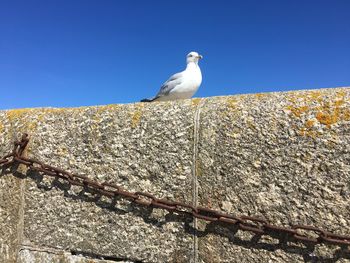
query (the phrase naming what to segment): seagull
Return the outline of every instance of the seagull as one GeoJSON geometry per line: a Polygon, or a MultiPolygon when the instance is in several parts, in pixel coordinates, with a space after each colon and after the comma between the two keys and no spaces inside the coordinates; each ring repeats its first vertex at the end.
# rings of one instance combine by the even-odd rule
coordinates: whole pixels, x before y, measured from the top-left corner
{"type": "Polygon", "coordinates": [[[165,101],[183,99],[189,99],[195,94],[199,87],[202,81],[202,76],[201,71],[198,64],[199,60],[204,58],[196,52],[190,52],[186,57],[187,65],[185,70],[181,72],[175,74],[170,77],[161,87],[158,93],[155,97],[141,100],[142,102],[165,101]]]}

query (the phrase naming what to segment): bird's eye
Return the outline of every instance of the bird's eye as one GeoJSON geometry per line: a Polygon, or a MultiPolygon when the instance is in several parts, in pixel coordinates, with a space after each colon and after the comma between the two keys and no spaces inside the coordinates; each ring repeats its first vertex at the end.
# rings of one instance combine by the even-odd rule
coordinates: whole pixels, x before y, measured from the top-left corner
{"type": "Polygon", "coordinates": [[[189,54],[189,57],[192,57],[192,54],[189,54]]]}

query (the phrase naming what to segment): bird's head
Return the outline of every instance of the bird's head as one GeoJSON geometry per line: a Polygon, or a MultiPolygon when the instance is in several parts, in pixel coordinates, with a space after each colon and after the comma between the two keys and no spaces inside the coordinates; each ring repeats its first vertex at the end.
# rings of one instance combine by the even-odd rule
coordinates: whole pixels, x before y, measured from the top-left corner
{"type": "Polygon", "coordinates": [[[187,55],[186,59],[187,57],[187,63],[193,62],[197,64],[198,64],[198,61],[203,58],[201,54],[200,56],[197,52],[191,52],[187,55]]]}

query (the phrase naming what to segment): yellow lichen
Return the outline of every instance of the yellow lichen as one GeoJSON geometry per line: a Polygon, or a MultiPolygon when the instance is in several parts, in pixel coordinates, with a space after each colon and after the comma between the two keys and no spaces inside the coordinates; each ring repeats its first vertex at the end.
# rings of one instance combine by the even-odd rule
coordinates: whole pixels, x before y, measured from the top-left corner
{"type": "Polygon", "coordinates": [[[344,98],[346,96],[346,92],[343,90],[341,90],[337,92],[338,97],[340,97],[344,98]]]}
{"type": "Polygon", "coordinates": [[[304,127],[301,128],[299,132],[299,135],[304,136],[310,137],[314,139],[315,139],[318,134],[319,136],[319,133],[317,131],[313,130],[314,125],[316,121],[317,120],[311,119],[310,119],[305,122],[304,127]]]}
{"type": "Polygon", "coordinates": [[[326,125],[329,129],[331,125],[336,123],[338,120],[338,114],[336,111],[332,113],[324,112],[317,112],[316,117],[318,121],[322,124],[326,125]]]}
{"type": "Polygon", "coordinates": [[[346,121],[349,121],[350,119],[350,110],[348,109],[343,109],[342,112],[343,119],[346,121]]]}
{"type": "Polygon", "coordinates": [[[98,112],[109,110],[115,110],[119,108],[121,106],[117,104],[107,104],[109,105],[98,106],[97,109],[98,112]]]}
{"type": "Polygon", "coordinates": [[[315,120],[309,119],[311,120],[307,120],[305,124],[305,127],[308,128],[312,128],[314,126],[315,120]]]}
{"type": "Polygon", "coordinates": [[[38,116],[37,119],[39,122],[43,121],[45,114],[44,112],[38,116]]]}
{"type": "Polygon", "coordinates": [[[300,129],[299,133],[301,136],[305,136],[306,128],[304,127],[300,129]]]}
{"type": "Polygon", "coordinates": [[[317,126],[317,130],[313,127],[318,123],[329,129],[339,121],[346,121],[350,120],[350,110],[346,106],[348,93],[343,90],[337,92],[335,96],[329,96],[321,91],[314,91],[304,92],[300,94],[292,94],[288,99],[291,104],[286,107],[290,112],[292,117],[296,117],[295,121],[299,124],[296,126],[301,127],[298,134],[302,136],[307,136],[315,139],[317,136],[321,136],[325,132],[318,132],[319,126],[317,126]],[[304,119],[310,115],[316,116],[311,119],[304,119]]]}
{"type": "Polygon", "coordinates": [[[197,177],[199,177],[203,174],[202,165],[201,161],[199,159],[195,164],[195,172],[197,177]]]}
{"type": "Polygon", "coordinates": [[[342,100],[337,100],[334,102],[334,106],[338,107],[344,104],[345,103],[344,99],[340,99],[342,100]]]}
{"type": "Polygon", "coordinates": [[[256,97],[259,99],[267,96],[267,94],[261,93],[256,93],[255,96],[256,97]]]}
{"type": "Polygon", "coordinates": [[[26,124],[26,128],[28,131],[32,131],[36,129],[38,125],[38,123],[36,122],[27,122],[26,124]]]}
{"type": "Polygon", "coordinates": [[[232,97],[228,97],[228,99],[226,100],[228,108],[234,110],[237,108],[237,99],[232,97]]]}
{"type": "Polygon", "coordinates": [[[43,112],[46,114],[47,113],[63,113],[68,111],[72,109],[73,108],[46,108],[44,110],[43,108],[43,112]]]}
{"type": "Polygon", "coordinates": [[[63,148],[59,148],[58,151],[60,154],[66,155],[68,153],[68,149],[65,147],[61,147],[63,148]]]}
{"type": "MultiPolygon", "coordinates": [[[[121,106],[120,105],[114,104],[110,104],[108,105],[98,106],[94,108],[95,110],[95,114],[92,116],[92,120],[98,123],[101,121],[101,117],[104,112],[107,111],[112,111],[117,109],[121,106]]],[[[96,124],[91,125],[94,126],[91,128],[97,128],[97,124],[96,124]]]]}
{"type": "Polygon", "coordinates": [[[233,97],[229,97],[225,98],[225,104],[227,107],[227,109],[223,111],[220,112],[220,114],[222,117],[223,118],[231,118],[229,119],[236,118],[237,116],[237,102],[238,102],[237,98],[233,97]]]}
{"type": "Polygon", "coordinates": [[[310,137],[314,139],[319,135],[320,135],[318,131],[311,130],[307,128],[304,127],[300,129],[299,134],[299,135],[307,137],[310,137]]]}
{"type": "Polygon", "coordinates": [[[294,116],[299,117],[307,111],[309,110],[309,106],[302,106],[298,107],[294,106],[287,106],[287,109],[291,111],[294,115],[294,116]]]}
{"type": "Polygon", "coordinates": [[[291,95],[287,97],[287,100],[292,103],[295,104],[296,102],[296,98],[292,95],[291,95]]]}
{"type": "Polygon", "coordinates": [[[191,105],[195,107],[198,106],[199,102],[200,104],[201,99],[199,98],[195,98],[191,100],[191,105]]]}
{"type": "Polygon", "coordinates": [[[34,131],[38,126],[38,125],[43,119],[46,112],[45,109],[42,109],[39,108],[35,109],[22,109],[10,110],[6,112],[6,116],[10,123],[17,122],[21,124],[20,129],[21,130],[27,132],[34,131]]]}
{"type": "Polygon", "coordinates": [[[305,135],[314,139],[318,136],[320,135],[320,133],[316,131],[306,131],[305,135]]]}
{"type": "Polygon", "coordinates": [[[17,109],[13,110],[10,110],[6,112],[6,115],[10,122],[12,122],[20,118],[24,115],[29,112],[29,109],[17,109]]]}
{"type": "Polygon", "coordinates": [[[131,120],[131,126],[132,128],[136,128],[140,122],[142,116],[142,112],[143,104],[137,104],[136,109],[136,110],[137,111],[133,112],[131,120]]]}
{"type": "Polygon", "coordinates": [[[319,102],[323,101],[323,97],[321,92],[319,91],[310,91],[308,95],[309,99],[318,101],[319,102]]]}
{"type": "Polygon", "coordinates": [[[247,120],[247,125],[250,129],[255,130],[257,130],[256,126],[253,121],[249,120],[247,120]]]}

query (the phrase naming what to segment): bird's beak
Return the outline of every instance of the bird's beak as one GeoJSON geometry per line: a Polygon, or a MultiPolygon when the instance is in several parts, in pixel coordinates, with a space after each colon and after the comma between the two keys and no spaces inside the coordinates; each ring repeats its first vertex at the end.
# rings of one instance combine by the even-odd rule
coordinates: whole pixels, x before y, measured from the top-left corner
{"type": "Polygon", "coordinates": [[[202,55],[198,55],[198,58],[201,59],[204,57],[202,55]]]}

